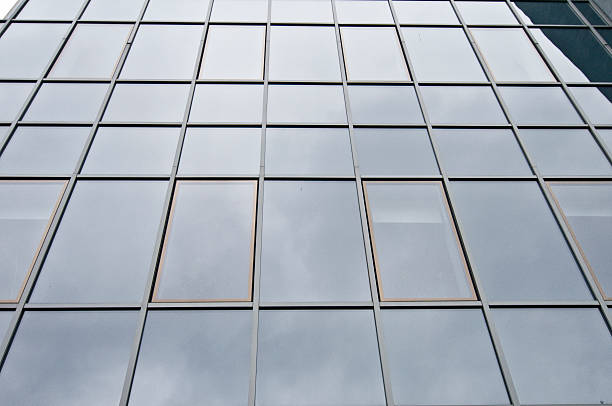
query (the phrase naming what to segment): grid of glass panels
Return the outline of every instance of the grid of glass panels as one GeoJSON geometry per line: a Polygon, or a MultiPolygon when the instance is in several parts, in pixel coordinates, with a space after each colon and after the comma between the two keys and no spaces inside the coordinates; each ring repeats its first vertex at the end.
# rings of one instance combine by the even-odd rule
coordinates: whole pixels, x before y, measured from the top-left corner
{"type": "Polygon", "coordinates": [[[612,302],[612,62],[610,19],[593,3],[583,0],[176,0],[61,0],[23,0],[12,9],[0,24],[0,377],[0,397],[12,404],[78,405],[86,404],[153,405],[179,404],[242,405],[495,405],[607,404],[612,398],[611,306],[612,302]]]}

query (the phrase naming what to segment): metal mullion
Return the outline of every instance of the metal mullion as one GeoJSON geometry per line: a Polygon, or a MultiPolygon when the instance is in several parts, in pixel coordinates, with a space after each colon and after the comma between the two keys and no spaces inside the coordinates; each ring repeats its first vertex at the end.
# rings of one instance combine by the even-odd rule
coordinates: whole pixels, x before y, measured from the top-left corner
{"type": "Polygon", "coordinates": [[[4,34],[7,29],[24,7],[29,0],[21,0],[18,4],[14,5],[13,8],[9,11],[9,15],[7,15],[2,24],[3,24],[0,28],[0,37],[4,34]]]}
{"type": "MultiPolygon", "coordinates": [[[[483,285],[478,274],[476,267],[471,263],[470,259],[472,256],[468,247],[462,236],[462,225],[455,213],[451,197],[450,182],[449,178],[442,164],[438,147],[433,136],[433,128],[420,89],[420,83],[417,78],[413,77],[416,95],[427,127],[427,133],[438,165],[442,176],[442,182],[451,216],[455,223],[457,230],[457,235],[464,253],[465,260],[468,264],[473,281],[474,288],[478,293],[482,307],[482,313],[485,320],[500,369],[506,388],[509,399],[513,406],[519,405],[518,395],[494,324],[489,304],[483,289],[483,285]]],[[[391,9],[392,16],[396,22],[396,27],[406,62],[411,73],[414,76],[414,71],[406,43],[398,20],[396,14],[392,0],[387,0],[391,9]]],[[[452,7],[459,20],[463,30],[467,33],[467,27],[455,5],[454,0],[451,0],[452,7]]],[[[486,75],[487,79],[496,92],[494,79],[491,75],[486,75]]],[[[473,40],[469,35],[468,37],[473,45],[473,40]]],[[[484,62],[479,60],[482,66],[484,62]]]]}
{"type": "MultiPolygon", "coordinates": [[[[349,137],[355,177],[364,248],[366,255],[366,262],[370,288],[370,292],[373,308],[374,321],[378,346],[381,371],[384,389],[386,405],[391,406],[395,404],[392,391],[390,370],[387,358],[382,325],[382,316],[380,308],[380,299],[378,294],[377,281],[375,273],[368,223],[363,186],[358,159],[353,125],[352,112],[350,106],[347,75],[341,35],[341,31],[337,16],[336,4],[336,0],[331,0],[334,25],[342,82],[344,100],[349,133],[349,137]]],[[[361,24],[356,26],[363,27],[361,24]]]]}
{"type": "MultiPolygon", "coordinates": [[[[572,0],[567,0],[571,9],[583,22],[597,39],[602,43],[604,47],[608,52],[609,56],[612,56],[612,49],[594,27],[593,25],[582,13],[574,4],[572,0]]],[[[594,7],[589,0],[587,4],[591,6],[596,14],[599,14],[602,19],[605,23],[609,24],[611,22],[606,13],[598,13],[596,10],[600,7],[594,7]]]]}

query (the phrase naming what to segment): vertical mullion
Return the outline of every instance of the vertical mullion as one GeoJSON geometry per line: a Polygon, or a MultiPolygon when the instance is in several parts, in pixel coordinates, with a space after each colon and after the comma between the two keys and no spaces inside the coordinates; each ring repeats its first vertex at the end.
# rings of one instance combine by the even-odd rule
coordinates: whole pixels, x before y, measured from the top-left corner
{"type": "Polygon", "coordinates": [[[384,388],[386,403],[387,406],[394,405],[391,383],[391,376],[386,354],[386,350],[382,328],[382,317],[380,307],[380,300],[378,292],[371,247],[367,215],[364,197],[363,186],[358,160],[355,141],[352,114],[350,106],[346,69],[343,52],[340,29],[338,21],[335,0],[330,0],[332,5],[332,12],[334,20],[334,24],[342,82],[344,99],[347,119],[355,179],[361,223],[363,241],[366,254],[366,259],[370,288],[370,292],[373,303],[373,312],[380,359],[381,370],[384,388]]]}

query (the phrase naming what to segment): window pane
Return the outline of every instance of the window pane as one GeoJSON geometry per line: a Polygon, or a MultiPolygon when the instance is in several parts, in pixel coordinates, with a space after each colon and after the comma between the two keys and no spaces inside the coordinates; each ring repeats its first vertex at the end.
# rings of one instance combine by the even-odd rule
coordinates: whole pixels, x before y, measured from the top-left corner
{"type": "Polygon", "coordinates": [[[68,24],[13,23],[0,38],[0,73],[1,78],[36,78],[41,75],[57,48],[68,28],[68,24]]]}
{"type": "Polygon", "coordinates": [[[180,128],[149,128],[127,127],[100,127],[97,132],[81,173],[116,174],[170,174],[180,133],[180,128]]]}
{"type": "Polygon", "coordinates": [[[264,215],[262,253],[261,295],[262,301],[370,301],[370,292],[355,182],[315,181],[280,182],[268,181],[265,185],[264,215]]]}
{"type": "Polygon", "coordinates": [[[413,86],[349,86],[348,89],[353,122],[359,124],[420,124],[424,123],[420,107],[413,86]]]}
{"type": "MultiPolygon", "coordinates": [[[[143,6],[144,0],[91,0],[81,19],[84,20],[102,20],[106,21],[115,20],[132,21],[136,20],[143,6]]],[[[177,4],[176,0],[173,4],[177,4]]],[[[150,4],[147,8],[151,8],[150,4]]],[[[154,3],[154,0],[149,3],[154,3]]]]}
{"type": "Polygon", "coordinates": [[[411,58],[415,75],[420,81],[482,81],[486,80],[479,63],[466,36],[461,28],[436,28],[404,27],[402,30],[411,58]]]}
{"type": "Polygon", "coordinates": [[[90,131],[90,127],[18,127],[0,158],[0,173],[5,174],[72,174],[74,170],[90,131]]]}
{"type": "Polygon", "coordinates": [[[387,1],[382,0],[334,0],[336,5],[337,19],[339,24],[382,23],[392,24],[394,23],[392,15],[388,5],[387,1]]]}
{"type": "Polygon", "coordinates": [[[395,0],[393,2],[400,24],[460,24],[449,1],[417,1],[413,0],[405,1],[399,1],[395,0]]]}
{"type": "Polygon", "coordinates": [[[433,131],[442,165],[450,176],[494,176],[517,175],[528,175],[532,173],[524,158],[523,154],[511,131],[503,129],[437,129],[433,131]]]}
{"type": "Polygon", "coordinates": [[[154,122],[182,122],[188,97],[189,85],[185,84],[127,84],[123,83],[116,85],[104,115],[104,120],[111,121],[154,122]]]}
{"type": "Polygon", "coordinates": [[[604,297],[612,298],[612,252],[609,248],[609,243],[612,239],[612,183],[551,183],[550,186],[576,241],[580,247],[581,252],[588,264],[589,269],[593,274],[604,297]]]}
{"type": "Polygon", "coordinates": [[[521,403],[526,404],[595,404],[606,403],[612,396],[612,388],[609,383],[612,379],[612,347],[610,343],[610,334],[597,309],[568,309],[550,308],[548,309],[493,309],[493,317],[521,403]]]}
{"type": "Polygon", "coordinates": [[[271,18],[272,22],[287,22],[310,23],[333,23],[333,18],[331,0],[272,0],[271,18]]]}
{"type": "Polygon", "coordinates": [[[539,55],[537,51],[521,28],[472,28],[471,31],[495,79],[499,81],[553,81],[554,78],[539,55]]]}
{"type": "Polygon", "coordinates": [[[174,0],[170,2],[166,0],[150,0],[145,13],[144,20],[153,21],[205,21],[210,4],[210,0],[174,0]]]}
{"type": "Polygon", "coordinates": [[[84,405],[104,405],[119,404],[122,388],[137,325],[138,312],[122,311],[30,311],[25,313],[7,357],[0,376],[0,390],[6,403],[16,405],[79,406],[84,405]]]}
{"type": "Polygon", "coordinates": [[[139,29],[120,76],[126,79],[188,79],[192,78],[203,27],[196,25],[142,25],[139,29]]]}
{"type": "Polygon", "coordinates": [[[571,92],[590,120],[596,124],[612,124],[612,88],[604,87],[597,88],[591,87],[570,87],[571,92]]]}
{"type": "Polygon", "coordinates": [[[605,22],[597,13],[591,6],[591,5],[586,2],[574,2],[574,6],[579,9],[580,13],[592,24],[598,24],[605,25],[605,22]]]}
{"type": "Polygon", "coordinates": [[[7,332],[8,329],[14,313],[13,311],[0,311],[0,337],[4,337],[7,332]]]}
{"type": "Polygon", "coordinates": [[[270,37],[270,80],[307,80],[340,81],[340,71],[337,46],[334,27],[272,26],[270,37]]]}
{"type": "Polygon", "coordinates": [[[333,128],[268,128],[266,135],[266,160],[265,167],[267,175],[325,175],[352,176],[354,172],[350,141],[347,129],[333,128]]]}
{"type": "Polygon", "coordinates": [[[487,24],[491,25],[518,24],[511,11],[508,7],[505,2],[493,1],[456,1],[455,3],[466,24],[487,24]]]}
{"type": "Polygon", "coordinates": [[[608,150],[612,151],[612,129],[598,129],[598,131],[597,131],[604,142],[607,146],[608,150]]]}
{"type": "Polygon", "coordinates": [[[0,83],[0,121],[4,121],[8,122],[14,120],[21,109],[26,99],[34,87],[34,83],[0,83]]]}
{"type": "Polygon", "coordinates": [[[453,202],[458,219],[461,223],[464,240],[469,250],[471,262],[478,271],[486,294],[490,300],[587,300],[591,298],[576,263],[558,226],[537,184],[533,182],[451,182],[453,202]]]}
{"type": "Polygon", "coordinates": [[[205,84],[198,84],[196,87],[190,114],[189,120],[191,122],[228,123],[260,123],[262,119],[263,97],[263,86],[259,85],[255,85],[205,84]]]}
{"type": "Polygon", "coordinates": [[[508,399],[490,338],[480,309],[413,309],[409,310],[383,310],[384,333],[395,401],[403,405],[459,405],[509,404],[508,399]]]}
{"type": "Polygon", "coordinates": [[[504,124],[507,122],[496,98],[490,87],[486,86],[479,87],[475,86],[423,86],[421,89],[423,100],[428,112],[431,122],[435,124],[504,124]]]}
{"type": "Polygon", "coordinates": [[[18,300],[25,283],[46,233],[49,225],[65,186],[65,181],[13,181],[5,180],[0,182],[0,245],[0,301],[13,301],[18,300]]]}
{"type": "Polygon", "coordinates": [[[376,129],[358,128],[353,130],[358,156],[358,163],[362,175],[371,176],[416,176],[439,175],[438,167],[436,162],[431,144],[426,131],[422,129],[376,129]]]}
{"type": "Polygon", "coordinates": [[[370,227],[381,300],[432,299],[466,299],[475,297],[464,259],[445,198],[440,182],[366,182],[365,187],[370,227]]]}
{"type": "Polygon", "coordinates": [[[261,128],[188,128],[185,139],[180,162],[179,173],[183,175],[209,175],[218,174],[259,175],[261,142],[261,128]]]}
{"type": "Polygon", "coordinates": [[[207,310],[205,311],[153,311],[148,313],[147,319],[130,398],[129,406],[158,406],[167,405],[170,400],[175,404],[239,405],[248,402],[251,327],[252,311],[223,311],[207,310]]]}
{"type": "Polygon", "coordinates": [[[569,5],[564,1],[516,1],[512,3],[519,15],[526,24],[552,24],[569,25],[582,24],[578,17],[572,11],[569,5]]]}
{"type": "Polygon", "coordinates": [[[108,84],[104,83],[44,83],[39,90],[24,117],[25,121],[38,121],[59,122],[64,121],[91,122],[95,120],[107,90],[108,84]]]}
{"type": "Polygon", "coordinates": [[[73,20],[76,16],[83,3],[83,0],[55,0],[51,2],[47,0],[29,0],[18,16],[19,19],[25,19],[68,20],[73,20]]]}
{"type": "Polygon", "coordinates": [[[500,93],[506,104],[514,122],[520,125],[539,124],[582,124],[582,120],[560,87],[499,87],[500,93]]]}
{"type": "Polygon", "coordinates": [[[82,78],[110,78],[115,70],[118,60],[132,27],[131,25],[89,24],[79,24],[71,36],[49,76],[57,78],[75,77],[82,78]]]}
{"type": "Polygon", "coordinates": [[[268,13],[268,0],[215,0],[213,6],[211,21],[216,22],[266,22],[268,13]]]}
{"type": "Polygon", "coordinates": [[[339,404],[344,405],[384,405],[385,401],[373,315],[369,310],[302,310],[298,311],[262,311],[260,315],[257,372],[256,405],[285,405],[308,406],[339,404]]]}
{"type": "Polygon", "coordinates": [[[263,79],[265,34],[265,26],[233,26],[211,25],[208,31],[200,73],[200,79],[247,79],[259,80],[263,79]]]}
{"type": "Polygon", "coordinates": [[[177,186],[165,241],[154,298],[159,301],[212,300],[250,300],[251,294],[255,222],[256,181],[192,181],[180,181],[177,186]]]}
{"type": "Polygon", "coordinates": [[[309,123],[328,124],[343,123],[347,122],[344,100],[343,90],[341,86],[323,85],[270,85],[269,89],[267,118],[268,122],[279,123],[309,123]]]}
{"type": "Polygon", "coordinates": [[[612,174],[612,167],[605,157],[588,130],[572,129],[520,129],[520,135],[536,165],[543,175],[601,175],[612,174]]]}
{"type": "Polygon", "coordinates": [[[35,302],[68,303],[134,303],[141,300],[149,270],[166,190],[166,182],[158,181],[79,181],[71,197],[45,261],[42,271],[37,281],[31,301],[35,302]]]}

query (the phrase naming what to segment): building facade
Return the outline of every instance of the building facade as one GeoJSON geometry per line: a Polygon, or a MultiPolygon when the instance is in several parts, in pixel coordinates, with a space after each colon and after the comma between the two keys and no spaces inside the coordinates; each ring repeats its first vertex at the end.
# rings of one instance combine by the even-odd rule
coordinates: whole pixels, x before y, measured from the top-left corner
{"type": "Polygon", "coordinates": [[[596,3],[582,0],[21,0],[7,13],[0,26],[0,405],[582,405],[612,404],[612,59],[610,19],[596,3]]]}

